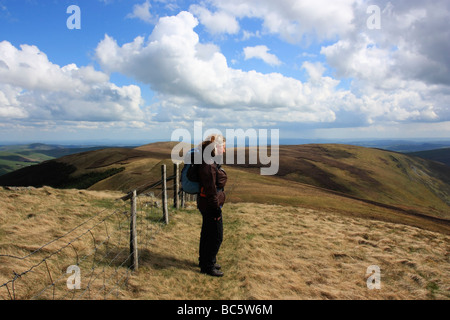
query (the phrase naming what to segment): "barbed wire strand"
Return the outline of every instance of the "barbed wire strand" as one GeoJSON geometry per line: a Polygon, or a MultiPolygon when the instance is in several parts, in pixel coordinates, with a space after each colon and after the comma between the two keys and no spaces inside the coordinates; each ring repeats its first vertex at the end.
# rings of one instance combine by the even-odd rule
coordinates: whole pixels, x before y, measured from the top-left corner
{"type": "MultiPolygon", "coordinates": [[[[88,274],[89,281],[85,289],[79,293],[77,298],[82,299],[88,293],[89,299],[102,294],[104,299],[115,291],[117,297],[121,288],[128,283],[133,266],[132,264],[125,268],[132,256],[131,252],[126,256],[122,258],[122,262],[117,261],[127,248],[122,246],[124,231],[127,224],[123,220],[129,221],[130,216],[127,212],[120,209],[116,209],[91,227],[42,259],[21,273],[13,271],[14,277],[0,286],[0,289],[5,287],[11,300],[16,300],[16,289],[15,284],[18,279],[22,278],[44,263],[50,283],[31,298],[35,299],[41,297],[48,289],[52,288],[51,296],[54,300],[56,296],[56,287],[68,274],[63,272],[55,281],[47,261],[57,255],[70,246],[75,254],[76,261],[75,266],[79,266],[92,255],[92,264],[88,274]],[[88,234],[92,237],[93,249],[81,258],[74,243],[88,234]],[[103,224],[106,238],[102,242],[98,243],[92,231],[103,224]],[[117,221],[109,223],[117,225],[111,233],[106,220],[113,217],[117,218],[117,221]],[[100,276],[103,276],[101,288],[95,293],[93,286],[100,276]],[[108,278],[105,271],[114,265],[118,264],[108,278]],[[111,238],[119,233],[117,245],[112,244],[111,238]],[[97,257],[97,253],[105,246],[105,252],[101,257],[97,257]],[[110,257],[115,248],[123,248],[117,251],[114,257],[110,257]],[[96,271],[103,264],[102,271],[96,273],[96,271]],[[113,284],[107,292],[109,283],[113,284]],[[105,264],[107,257],[112,258],[105,264]],[[108,250],[110,244],[112,248],[108,250]]],[[[149,210],[148,199],[143,199],[144,195],[152,200],[161,198],[164,191],[162,187],[156,189],[159,185],[151,192],[144,193],[137,198],[137,216],[139,223],[137,235],[141,241],[139,251],[147,250],[150,243],[163,228],[164,222],[164,217],[154,220],[155,211],[158,207],[158,200],[154,201],[149,210]]],[[[28,259],[48,246],[66,237],[109,210],[104,209],[71,229],[64,234],[46,243],[23,257],[1,254],[0,257],[21,260],[28,259]]],[[[78,294],[75,290],[70,290],[61,297],[66,298],[71,295],[74,300],[78,294]]],[[[175,183],[165,184],[169,194],[174,192],[175,183]]],[[[167,179],[173,180],[172,176],[167,179]]]]}
{"type": "MultiPolygon", "coordinates": [[[[139,217],[143,217],[141,221],[147,221],[145,225],[145,236],[142,238],[146,239],[145,245],[140,247],[142,251],[143,247],[146,249],[148,248],[148,244],[151,239],[148,235],[149,233],[149,229],[154,226],[148,222],[147,217],[143,216],[142,214],[138,214],[139,217]]],[[[88,285],[85,291],[79,297],[83,297],[87,290],[90,294],[91,283],[97,279],[100,274],[100,272],[93,280],[92,277],[95,271],[94,265],[91,269],[91,274],[88,285]]],[[[151,208],[150,212],[144,209],[144,203],[140,196],[138,198],[138,212],[143,212],[147,213],[147,216],[153,212],[154,208],[151,208]]],[[[124,278],[128,280],[130,272],[130,268],[134,267],[131,265],[127,270],[126,268],[126,273],[119,281],[115,281],[117,285],[112,288],[109,293],[105,295],[105,297],[109,295],[114,289],[118,289],[117,286],[124,278]]],[[[122,249],[111,261],[109,267],[116,259],[125,249],[122,249]]],[[[119,268],[116,268],[114,274],[109,277],[108,281],[118,274],[119,268]]],[[[131,258],[131,253],[122,263],[119,267],[123,267],[123,265],[131,258]]],[[[101,290],[106,290],[106,279],[104,276],[104,284],[101,290]]],[[[110,236],[107,234],[107,238],[101,245],[104,243],[108,243],[110,236]]],[[[104,259],[107,256],[108,252],[106,252],[102,260],[98,262],[101,263],[104,259]]],[[[137,233],[142,234],[142,226],[137,233]]],[[[159,223],[164,220],[161,218],[156,222],[159,223]]],[[[97,252],[96,248],[93,250],[94,254],[97,252]]],[[[105,268],[103,268],[103,275],[105,275],[105,268]]],[[[107,225],[105,222],[105,228],[107,231],[107,225]]],[[[47,287],[52,287],[53,283],[47,287]]],[[[159,225],[158,232],[161,228],[159,225]]],[[[64,296],[65,298],[69,293],[64,296]]],[[[88,256],[86,254],[85,258],[88,256]]],[[[92,238],[93,236],[91,232],[92,238]]],[[[46,289],[42,290],[45,291],[46,289]]]]}
{"type": "MultiPolygon", "coordinates": [[[[89,253],[80,259],[78,259],[78,252],[77,255],[77,263],[74,265],[78,266],[91,255],[94,255],[93,261],[93,265],[91,268],[92,271],[94,269],[95,257],[98,251],[98,247],[95,238],[92,233],[92,229],[84,233],[85,236],[88,233],[90,233],[93,239],[94,249],[89,253]]],[[[108,233],[106,239],[98,246],[101,246],[104,244],[108,244],[111,237],[108,233]]],[[[33,298],[39,297],[43,292],[51,286],[55,284],[53,283],[51,284],[36,295],[33,298]]],[[[57,282],[67,275],[66,274],[62,274],[60,278],[55,282],[57,282]]],[[[95,226],[96,227],[102,223],[106,223],[106,219],[95,226]]],[[[121,228],[119,224],[119,229],[116,231],[120,232],[121,228]]],[[[76,251],[72,243],[70,243],[73,248],[76,251]]],[[[104,256],[105,257],[108,253],[107,251],[104,256]]]]}
{"type": "MultiPolygon", "coordinates": [[[[109,217],[119,212],[117,210],[102,220],[102,221],[75,238],[68,243],[61,247],[44,258],[39,262],[35,264],[28,269],[18,274],[16,272],[14,278],[1,285],[0,284],[0,288],[8,284],[13,282],[30,272],[34,269],[39,266],[43,263],[48,259],[57,254],[77,240],[89,232],[98,225],[109,217]]],[[[1,257],[5,257],[23,260],[31,256],[31,254],[24,257],[20,257],[8,255],[4,255],[0,256],[1,257]]],[[[41,247],[40,250],[48,245],[65,236],[71,232],[69,232],[62,236],[57,239],[51,241],[41,247]]],[[[79,225],[71,230],[72,232],[80,227],[80,226],[85,224],[85,222],[79,225]]],[[[39,250],[35,250],[32,254],[35,254],[39,250]]],[[[93,219],[91,218],[89,221],[93,219]]]]}
{"type": "Polygon", "coordinates": [[[29,254],[22,257],[17,256],[0,254],[0,257],[4,257],[22,260],[26,259],[33,255],[47,246],[65,237],[90,221],[94,219],[107,210],[108,209],[105,209],[93,216],[87,220],[81,223],[67,232],[63,235],[52,240],[38,248],[29,254]]]}

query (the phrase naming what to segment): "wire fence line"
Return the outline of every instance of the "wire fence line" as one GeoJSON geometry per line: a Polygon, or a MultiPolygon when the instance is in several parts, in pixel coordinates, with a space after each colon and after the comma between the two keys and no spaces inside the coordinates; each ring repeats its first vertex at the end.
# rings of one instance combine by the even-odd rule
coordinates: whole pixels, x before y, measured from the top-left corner
{"type": "Polygon", "coordinates": [[[177,163],[174,167],[174,175],[167,178],[165,174],[166,166],[162,166],[162,179],[156,183],[139,187],[117,201],[117,208],[101,210],[59,236],[53,239],[24,255],[0,254],[0,300],[65,300],[118,299],[125,296],[131,274],[138,269],[138,261],[146,256],[145,251],[150,249],[150,244],[168,221],[168,203],[167,190],[173,195],[173,205],[176,209],[185,205],[185,196],[179,187],[179,168],[177,163]],[[10,268],[11,276],[5,278],[5,268],[10,268]]]}

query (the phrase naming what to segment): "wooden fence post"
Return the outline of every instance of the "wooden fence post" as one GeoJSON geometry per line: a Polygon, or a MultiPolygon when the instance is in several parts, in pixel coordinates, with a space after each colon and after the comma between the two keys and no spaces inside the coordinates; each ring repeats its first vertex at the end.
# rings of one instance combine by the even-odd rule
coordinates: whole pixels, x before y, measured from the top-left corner
{"type": "Polygon", "coordinates": [[[161,169],[162,171],[162,201],[163,213],[163,217],[165,221],[166,224],[169,224],[168,208],[167,199],[167,189],[166,170],[166,165],[162,165],[161,169]]]}
{"type": "Polygon", "coordinates": [[[174,163],[174,174],[175,178],[174,183],[174,208],[179,209],[180,207],[180,198],[179,194],[180,188],[179,166],[179,163],[174,163]]]}
{"type": "Polygon", "coordinates": [[[130,227],[130,254],[131,260],[130,265],[133,270],[136,271],[138,270],[138,255],[137,232],[136,227],[137,203],[137,193],[135,189],[132,194],[131,200],[131,204],[130,227]]]}
{"type": "Polygon", "coordinates": [[[185,202],[186,204],[186,195],[184,191],[181,191],[181,201],[180,199],[181,203],[181,208],[185,208],[186,207],[185,202]]]}

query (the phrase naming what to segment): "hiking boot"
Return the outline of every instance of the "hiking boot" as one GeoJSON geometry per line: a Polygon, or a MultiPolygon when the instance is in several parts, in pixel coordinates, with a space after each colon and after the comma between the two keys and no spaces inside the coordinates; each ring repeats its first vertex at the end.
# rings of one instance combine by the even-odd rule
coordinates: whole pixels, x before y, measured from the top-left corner
{"type": "Polygon", "coordinates": [[[209,270],[203,270],[202,268],[201,273],[207,274],[211,276],[217,277],[221,277],[225,274],[217,269],[214,268],[209,270]]]}

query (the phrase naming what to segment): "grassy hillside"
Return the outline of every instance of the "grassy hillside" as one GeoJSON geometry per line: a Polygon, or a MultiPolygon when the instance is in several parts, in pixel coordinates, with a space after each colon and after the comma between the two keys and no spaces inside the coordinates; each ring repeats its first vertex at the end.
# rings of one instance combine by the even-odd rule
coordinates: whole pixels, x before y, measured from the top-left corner
{"type": "Polygon", "coordinates": [[[49,160],[72,154],[100,149],[103,147],[88,147],[74,146],[68,147],[56,145],[51,145],[37,143],[33,144],[0,146],[0,176],[16,170],[40,163],[49,160]]]}
{"type": "Polygon", "coordinates": [[[280,150],[280,159],[290,164],[280,165],[279,175],[287,179],[302,182],[360,198],[385,204],[399,206],[407,210],[415,210],[435,216],[449,218],[450,198],[450,168],[424,160],[410,157],[397,153],[380,150],[341,145],[307,145],[293,150],[289,148],[280,150]]]}
{"type": "MultiPolygon", "coordinates": [[[[433,216],[449,218],[450,198],[450,167],[422,159],[383,150],[344,145],[313,145],[289,146],[280,146],[280,167],[277,177],[288,183],[297,182],[332,191],[338,194],[387,205],[398,206],[405,210],[416,211],[433,216]]],[[[256,174],[260,165],[241,165],[240,167],[256,174]]]]}
{"type": "Polygon", "coordinates": [[[0,175],[1,175],[26,167],[35,164],[39,163],[46,160],[53,159],[52,157],[43,154],[37,153],[24,154],[19,151],[15,152],[5,151],[0,151],[0,175]]]}
{"type": "MultiPolygon", "coordinates": [[[[278,174],[272,178],[259,175],[259,165],[226,165],[225,167],[230,176],[229,188],[231,201],[260,202],[272,204],[304,205],[309,203],[321,207],[335,207],[338,211],[343,197],[364,201],[356,203],[391,206],[409,213],[450,220],[450,167],[434,162],[398,153],[375,149],[344,145],[300,145],[300,146],[280,146],[280,165],[278,174]]],[[[88,188],[92,190],[115,190],[127,192],[133,189],[159,180],[161,175],[160,165],[164,163],[168,166],[168,175],[172,174],[172,164],[170,158],[170,152],[176,142],[151,144],[134,149],[126,148],[110,148],[70,155],[23,169],[0,177],[0,185],[70,187],[88,188]]]]}
{"type": "MultiPolygon", "coordinates": [[[[168,175],[173,174],[170,153],[175,143],[157,143],[135,148],[111,148],[70,155],[16,171],[0,178],[0,185],[55,185],[66,190],[47,187],[0,190],[0,283],[11,278],[12,272],[22,272],[53,251],[59,252],[16,281],[15,289],[19,298],[27,299],[34,296],[36,288],[48,286],[49,272],[60,281],[40,298],[67,297],[65,270],[84,256],[88,257],[81,262],[84,290],[89,283],[88,298],[96,292],[110,299],[450,299],[450,267],[449,175],[447,167],[434,162],[393,152],[345,145],[318,145],[282,146],[280,150],[280,170],[277,176],[260,176],[259,165],[225,165],[229,178],[224,216],[225,239],[218,258],[226,274],[225,278],[213,279],[198,272],[197,255],[201,217],[192,202],[186,210],[170,210],[170,225],[160,225],[161,209],[153,209],[154,198],[140,197],[138,203],[141,230],[138,238],[140,243],[151,241],[149,246],[140,247],[140,272],[130,274],[124,266],[128,253],[128,220],[129,202],[117,201],[127,191],[160,180],[161,164],[168,164],[168,175]],[[365,272],[369,265],[380,265],[382,290],[367,290],[365,272]],[[97,224],[75,230],[76,241],[59,237],[86,220],[97,224]],[[26,256],[50,241],[50,245],[33,255],[34,261],[13,259],[9,256],[26,256]],[[99,212],[108,215],[112,210],[119,214],[109,222],[95,219],[99,212]],[[105,287],[105,278],[122,281],[118,288],[105,287]]],[[[0,298],[8,298],[10,294],[3,286],[0,298]]]]}
{"type": "Polygon", "coordinates": [[[170,153],[175,143],[155,143],[134,149],[130,148],[108,148],[92,151],[88,151],[69,155],[53,160],[47,161],[0,176],[0,185],[9,186],[31,186],[40,187],[45,185],[57,188],[67,188],[78,187],[84,189],[90,188],[96,190],[114,190],[127,191],[160,179],[161,175],[160,164],[166,163],[171,171],[172,165],[170,158],[170,153]]]}
{"type": "MultiPolygon", "coordinates": [[[[152,299],[208,299],[227,300],[286,299],[450,299],[449,235],[395,223],[366,219],[358,206],[353,208],[355,215],[351,216],[325,210],[317,210],[296,206],[243,203],[227,203],[224,209],[224,241],[218,257],[226,276],[218,280],[199,273],[197,263],[201,216],[191,202],[189,208],[178,211],[171,209],[169,226],[153,224],[159,230],[150,237],[146,233],[138,234],[140,249],[140,267],[138,272],[127,274],[122,262],[125,257],[117,250],[122,249],[127,252],[127,234],[120,240],[120,233],[110,224],[102,223],[87,234],[88,223],[69,237],[54,242],[34,255],[34,261],[20,260],[0,256],[0,284],[13,277],[12,270],[19,273],[53,252],[58,252],[15,282],[15,294],[18,299],[27,299],[47,288],[39,298],[52,299],[53,294],[56,298],[72,299],[72,293],[66,288],[66,268],[80,260],[81,274],[81,289],[77,294],[86,293],[83,299],[152,299]],[[366,270],[371,264],[381,267],[381,290],[368,290],[366,270]],[[112,253],[104,259],[104,242],[112,253]],[[49,270],[56,284],[53,289],[49,284],[49,270]],[[70,241],[71,245],[59,251],[60,247],[70,241]],[[113,287],[116,280],[122,282],[118,288],[113,287]],[[150,244],[144,248],[143,243],[149,240],[150,244]]],[[[23,256],[58,238],[84,221],[94,218],[97,212],[128,209],[123,202],[114,200],[121,196],[121,192],[58,190],[46,187],[41,189],[21,190],[0,190],[0,254],[23,256]]],[[[0,293],[0,299],[8,299],[8,292],[4,286],[0,293]]],[[[393,210],[380,208],[387,216],[393,210]]]]}

